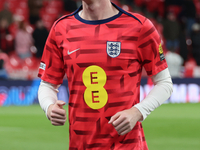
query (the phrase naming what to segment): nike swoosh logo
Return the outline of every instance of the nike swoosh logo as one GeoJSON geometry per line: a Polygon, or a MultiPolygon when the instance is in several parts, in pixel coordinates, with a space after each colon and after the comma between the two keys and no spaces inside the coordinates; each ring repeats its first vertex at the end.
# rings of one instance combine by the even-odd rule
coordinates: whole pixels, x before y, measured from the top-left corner
{"type": "Polygon", "coordinates": [[[67,53],[69,54],[67,55],[69,55],[79,50],[81,48],[77,48],[79,49],[76,49],[70,52],[69,49],[67,53]]]}

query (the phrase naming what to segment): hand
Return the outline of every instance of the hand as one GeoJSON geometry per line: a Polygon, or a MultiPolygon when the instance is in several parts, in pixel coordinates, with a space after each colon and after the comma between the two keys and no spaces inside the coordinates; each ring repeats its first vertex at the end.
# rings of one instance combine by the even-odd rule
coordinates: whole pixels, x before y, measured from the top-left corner
{"type": "Polygon", "coordinates": [[[57,100],[55,104],[50,105],[48,109],[47,115],[50,120],[52,124],[52,125],[59,126],[64,125],[66,121],[66,111],[67,110],[63,109],[63,107],[65,104],[65,102],[58,100],[57,100]]]}
{"type": "Polygon", "coordinates": [[[121,111],[117,113],[113,116],[111,118],[109,122],[108,123],[113,125],[116,130],[117,131],[119,135],[124,135],[131,131],[134,127],[137,122],[137,121],[142,120],[142,116],[143,117],[141,113],[136,107],[132,107],[132,108],[122,111],[121,111]]]}

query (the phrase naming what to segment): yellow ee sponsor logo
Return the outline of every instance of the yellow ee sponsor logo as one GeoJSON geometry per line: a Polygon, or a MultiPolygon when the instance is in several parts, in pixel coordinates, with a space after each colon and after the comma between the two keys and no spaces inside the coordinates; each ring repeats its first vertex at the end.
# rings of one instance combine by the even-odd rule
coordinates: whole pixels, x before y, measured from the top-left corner
{"type": "Polygon", "coordinates": [[[100,109],[105,106],[108,100],[108,95],[106,89],[105,91],[104,85],[105,85],[107,80],[107,76],[105,72],[101,67],[94,65],[87,67],[84,71],[82,75],[82,78],[83,82],[86,87],[86,89],[84,93],[84,99],[86,103],[90,108],[95,109],[100,109]]]}

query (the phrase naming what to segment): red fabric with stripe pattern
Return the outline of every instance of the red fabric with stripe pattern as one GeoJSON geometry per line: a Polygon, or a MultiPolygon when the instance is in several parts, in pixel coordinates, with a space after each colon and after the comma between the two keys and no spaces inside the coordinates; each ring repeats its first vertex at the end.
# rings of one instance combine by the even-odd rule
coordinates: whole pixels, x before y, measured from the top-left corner
{"type": "Polygon", "coordinates": [[[46,64],[46,68],[40,69],[39,72],[41,79],[54,84],[61,84],[65,73],[67,74],[70,95],[69,104],[70,144],[69,150],[83,150],[87,149],[100,150],[104,149],[113,150],[127,149],[128,150],[148,150],[142,126],[139,121],[132,131],[123,136],[119,136],[112,125],[108,124],[110,117],[120,111],[130,108],[139,102],[141,73],[143,66],[149,76],[154,75],[168,67],[166,61],[160,58],[159,47],[161,40],[159,35],[152,23],[146,18],[138,14],[132,13],[138,20],[123,12],[119,17],[101,24],[90,24],[84,23],[73,15],[60,19],[52,28],[46,43],[43,56],[41,61],[46,64]],[[121,46],[119,56],[113,58],[108,55],[107,49],[118,49],[120,42],[121,46]],[[92,102],[88,102],[88,88],[91,94],[92,102]],[[102,99],[101,91],[106,92],[107,98],[102,99]],[[107,42],[112,42],[112,48],[107,42]],[[103,102],[105,104],[100,106],[103,102]],[[83,75],[84,73],[89,75],[83,75]]]}

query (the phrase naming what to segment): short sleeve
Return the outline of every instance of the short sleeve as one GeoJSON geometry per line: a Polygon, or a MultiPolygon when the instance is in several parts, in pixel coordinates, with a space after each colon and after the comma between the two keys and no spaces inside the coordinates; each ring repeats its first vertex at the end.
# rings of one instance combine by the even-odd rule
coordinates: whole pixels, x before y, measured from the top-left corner
{"type": "Polygon", "coordinates": [[[141,62],[144,67],[146,71],[149,76],[155,75],[161,71],[167,68],[167,63],[165,59],[162,47],[161,40],[160,36],[156,29],[150,20],[146,18],[143,23],[143,27],[142,27],[140,35],[138,39],[138,50],[140,54],[141,58],[141,62]]]}
{"type": "Polygon", "coordinates": [[[61,39],[57,37],[56,38],[55,27],[54,25],[51,29],[46,42],[42,57],[39,69],[38,77],[47,82],[58,85],[58,84],[62,84],[64,75],[65,74],[64,69],[64,63],[63,59],[62,48],[59,43],[61,42],[57,39],[61,39]]]}

